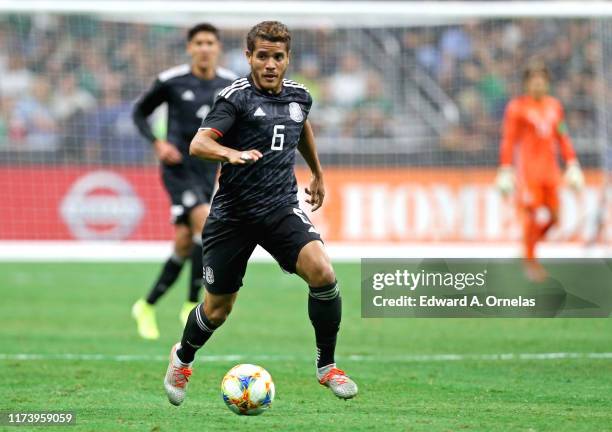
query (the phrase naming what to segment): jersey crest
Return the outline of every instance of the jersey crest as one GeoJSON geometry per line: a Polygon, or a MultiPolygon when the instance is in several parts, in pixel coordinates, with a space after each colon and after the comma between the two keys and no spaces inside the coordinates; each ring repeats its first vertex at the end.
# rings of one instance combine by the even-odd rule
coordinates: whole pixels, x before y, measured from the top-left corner
{"type": "Polygon", "coordinates": [[[299,104],[295,102],[291,102],[289,105],[289,110],[290,118],[294,121],[298,123],[302,122],[304,120],[304,116],[301,108],[299,104]]]}
{"type": "Polygon", "coordinates": [[[184,92],[183,92],[181,96],[182,100],[189,101],[191,101],[195,100],[195,95],[193,91],[189,89],[184,92]]]}

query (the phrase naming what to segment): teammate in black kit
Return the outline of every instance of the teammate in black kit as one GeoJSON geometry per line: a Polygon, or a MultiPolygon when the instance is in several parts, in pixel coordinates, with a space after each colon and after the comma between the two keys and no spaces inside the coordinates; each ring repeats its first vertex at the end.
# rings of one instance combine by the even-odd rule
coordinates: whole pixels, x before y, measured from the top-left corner
{"type": "Polygon", "coordinates": [[[133,118],[142,135],[151,141],[161,165],[162,180],[171,200],[171,219],[175,226],[174,252],[165,264],[147,297],[137,301],[132,308],[132,314],[137,321],[139,334],[145,339],[157,339],[159,335],[153,306],[177,279],[185,261],[191,256],[192,264],[189,296],[180,313],[181,320],[184,324],[190,311],[197,304],[202,284],[202,257],[201,234],[203,225],[208,215],[218,167],[216,162],[205,161],[189,156],[189,145],[199,126],[212,107],[216,94],[233,81],[237,76],[225,69],[216,67],[221,48],[217,29],[210,24],[202,23],[191,28],[187,34],[187,51],[191,58],[191,64],[180,65],[161,73],[152,86],[136,103],[133,114],[133,118]],[[157,139],[153,134],[147,119],[155,109],[164,103],[168,106],[167,140],[157,139]]]}
{"type": "Polygon", "coordinates": [[[314,211],[322,205],[324,196],[323,176],[316,150],[312,129],[307,119],[312,102],[310,95],[303,85],[283,78],[289,62],[291,37],[285,25],[274,21],[265,21],[252,28],[247,37],[247,58],[251,68],[250,76],[235,81],[220,93],[211,112],[204,121],[190,148],[191,154],[203,159],[223,162],[219,185],[203,235],[205,301],[190,312],[181,342],[174,345],[165,379],[165,388],[171,404],[178,405],[184,400],[186,385],[191,373],[195,353],[227,318],[236,299],[249,258],[257,243],[269,251],[283,269],[301,276],[309,285],[308,311],[315,333],[317,352],[317,377],[320,383],[330,388],[336,396],[347,399],[357,394],[357,385],[335,365],[334,354],[341,316],[341,301],[335,275],[319,234],[298,205],[294,166],[296,149],[301,153],[312,171],[312,179],[306,191],[314,211]]]}

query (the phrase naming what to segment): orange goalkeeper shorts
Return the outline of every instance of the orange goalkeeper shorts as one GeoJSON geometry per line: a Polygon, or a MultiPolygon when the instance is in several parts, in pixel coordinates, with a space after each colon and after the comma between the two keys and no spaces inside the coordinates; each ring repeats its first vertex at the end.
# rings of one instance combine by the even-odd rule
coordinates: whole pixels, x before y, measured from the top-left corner
{"type": "Polygon", "coordinates": [[[518,186],[517,191],[518,204],[523,207],[534,209],[541,207],[549,208],[552,211],[557,211],[559,207],[559,187],[555,184],[523,184],[518,186]]]}

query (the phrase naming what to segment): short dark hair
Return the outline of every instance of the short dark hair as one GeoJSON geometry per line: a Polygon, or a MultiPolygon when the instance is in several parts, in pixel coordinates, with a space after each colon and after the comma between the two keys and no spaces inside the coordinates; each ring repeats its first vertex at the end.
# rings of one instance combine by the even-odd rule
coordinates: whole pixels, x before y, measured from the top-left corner
{"type": "Polygon", "coordinates": [[[540,61],[533,61],[528,63],[523,72],[523,83],[526,83],[533,75],[540,74],[544,75],[549,82],[551,79],[551,75],[550,71],[546,65],[546,64],[540,61]]]}
{"type": "Polygon", "coordinates": [[[195,36],[197,34],[201,32],[206,32],[214,34],[217,39],[219,39],[219,32],[218,28],[213,25],[209,23],[199,23],[190,28],[187,33],[187,42],[190,42],[195,36]]]}
{"type": "Polygon", "coordinates": [[[253,27],[247,35],[246,42],[248,51],[253,52],[255,49],[255,40],[258,38],[271,42],[282,42],[286,44],[287,52],[290,51],[291,35],[286,25],[278,21],[263,21],[253,27]]]}

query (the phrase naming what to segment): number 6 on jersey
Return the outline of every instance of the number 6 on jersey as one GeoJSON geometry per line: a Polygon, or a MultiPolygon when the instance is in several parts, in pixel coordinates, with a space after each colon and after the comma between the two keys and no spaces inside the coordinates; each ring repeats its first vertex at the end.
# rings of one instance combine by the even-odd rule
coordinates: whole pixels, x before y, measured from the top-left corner
{"type": "Polygon", "coordinates": [[[282,125],[275,125],[274,127],[272,140],[271,149],[277,151],[283,150],[284,142],[284,136],[283,132],[286,126],[282,125]]]}

